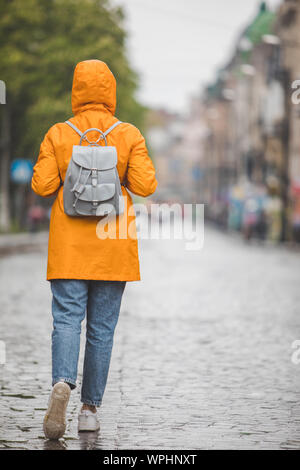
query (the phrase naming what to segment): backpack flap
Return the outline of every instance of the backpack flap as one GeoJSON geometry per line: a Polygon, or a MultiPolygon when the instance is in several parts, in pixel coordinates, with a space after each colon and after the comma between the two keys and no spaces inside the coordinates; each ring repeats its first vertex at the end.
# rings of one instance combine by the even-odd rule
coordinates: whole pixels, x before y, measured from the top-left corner
{"type": "Polygon", "coordinates": [[[86,147],[75,145],[73,147],[72,158],[75,163],[81,167],[88,169],[106,170],[114,168],[117,164],[117,152],[116,148],[112,146],[94,147],[86,147]]]}

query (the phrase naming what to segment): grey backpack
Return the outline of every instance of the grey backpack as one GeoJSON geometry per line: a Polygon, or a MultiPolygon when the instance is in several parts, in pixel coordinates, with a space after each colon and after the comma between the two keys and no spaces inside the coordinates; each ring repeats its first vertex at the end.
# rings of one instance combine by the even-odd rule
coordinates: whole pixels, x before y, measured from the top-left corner
{"type": "Polygon", "coordinates": [[[82,133],[76,126],[69,121],[65,122],[81,136],[79,145],[73,145],[72,156],[68,166],[64,183],[63,195],[64,209],[65,213],[70,216],[80,217],[85,216],[103,216],[110,213],[121,214],[124,212],[124,204],[119,177],[117,169],[117,150],[115,146],[108,146],[106,136],[122,121],[118,121],[104,132],[96,128],[91,128],[82,133]],[[87,132],[97,131],[101,134],[95,142],[90,142],[86,136],[87,132]],[[89,145],[85,147],[81,145],[83,140],[87,141],[89,145]],[[98,145],[99,140],[104,140],[105,146],[98,145]]]}

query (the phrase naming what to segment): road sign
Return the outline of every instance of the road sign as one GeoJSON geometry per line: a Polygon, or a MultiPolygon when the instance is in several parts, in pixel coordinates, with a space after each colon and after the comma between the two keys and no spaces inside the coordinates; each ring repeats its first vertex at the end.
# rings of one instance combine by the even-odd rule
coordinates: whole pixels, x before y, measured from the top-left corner
{"type": "Polygon", "coordinates": [[[197,166],[193,166],[192,171],[192,176],[195,181],[198,181],[202,179],[203,175],[203,173],[201,169],[197,166]]]}
{"type": "Polygon", "coordinates": [[[23,184],[30,182],[33,172],[33,167],[32,163],[28,160],[24,159],[17,159],[12,162],[10,174],[11,174],[11,179],[14,183],[18,183],[23,184]]]}

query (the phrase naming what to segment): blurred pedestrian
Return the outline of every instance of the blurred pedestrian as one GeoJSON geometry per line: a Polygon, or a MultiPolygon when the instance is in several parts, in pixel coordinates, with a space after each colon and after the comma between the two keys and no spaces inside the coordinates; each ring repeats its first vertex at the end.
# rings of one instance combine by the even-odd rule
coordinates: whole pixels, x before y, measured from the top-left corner
{"type": "MultiPolygon", "coordinates": [[[[116,146],[118,157],[117,169],[122,187],[122,193],[126,202],[124,215],[116,217],[116,228],[118,233],[120,219],[126,217],[127,237],[99,239],[96,232],[100,217],[70,217],[64,212],[63,197],[63,184],[72,153],[72,147],[79,144],[79,136],[67,123],[59,123],[50,128],[41,145],[40,152],[32,180],[32,188],[37,194],[47,197],[58,191],[51,213],[48,254],[47,280],[51,281],[53,326],[52,339],[52,391],[47,412],[44,421],[44,430],[46,437],[58,440],[65,432],[65,413],[71,391],[76,385],[81,323],[87,313],[87,330],[81,396],[82,406],[79,416],[78,431],[94,431],[100,428],[95,408],[101,405],[107,379],[114,334],[126,281],[140,280],[137,239],[129,235],[129,228],[135,216],[127,215],[133,202],[126,188],[138,195],[145,197],[153,193],[157,185],[154,168],[147,152],[144,139],[139,130],[129,123],[121,123],[107,135],[108,145],[116,146]]],[[[116,81],[108,66],[99,60],[90,60],[77,63],[74,74],[72,92],[72,108],[74,115],[69,121],[82,133],[91,128],[97,128],[103,132],[119,121],[114,115],[116,104],[116,81]]],[[[94,131],[95,139],[100,136],[94,131]]]]}
{"type": "Polygon", "coordinates": [[[268,224],[268,230],[267,235],[268,239],[274,242],[279,242],[280,240],[282,229],[282,212],[283,208],[282,205],[282,201],[278,195],[272,195],[267,199],[266,209],[266,213],[268,224]]]}
{"type": "Polygon", "coordinates": [[[44,221],[45,217],[45,212],[44,208],[39,205],[36,204],[29,207],[27,215],[28,223],[30,232],[34,233],[38,230],[42,222],[44,221]]]}
{"type": "Polygon", "coordinates": [[[291,216],[292,240],[297,243],[300,243],[300,181],[298,180],[297,180],[293,182],[292,187],[291,198],[292,202],[291,207],[291,216]]]}
{"type": "Polygon", "coordinates": [[[259,209],[258,203],[255,197],[251,196],[246,201],[244,206],[243,219],[243,230],[244,238],[247,240],[251,240],[255,232],[255,229],[258,223],[259,209]]]}

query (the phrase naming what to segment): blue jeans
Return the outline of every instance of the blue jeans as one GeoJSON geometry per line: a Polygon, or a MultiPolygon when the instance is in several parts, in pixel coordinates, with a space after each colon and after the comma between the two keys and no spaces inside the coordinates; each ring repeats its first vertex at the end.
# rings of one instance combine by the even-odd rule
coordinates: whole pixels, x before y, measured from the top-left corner
{"type": "Polygon", "coordinates": [[[81,401],[86,404],[100,406],[107,380],[113,342],[114,331],[118,320],[122,296],[126,283],[119,281],[103,281],[56,279],[51,281],[51,288],[53,296],[52,305],[53,322],[52,343],[52,384],[62,381],[68,382],[71,388],[76,388],[76,383],[80,343],[81,323],[87,313],[86,341],[81,396],[81,401]]]}

